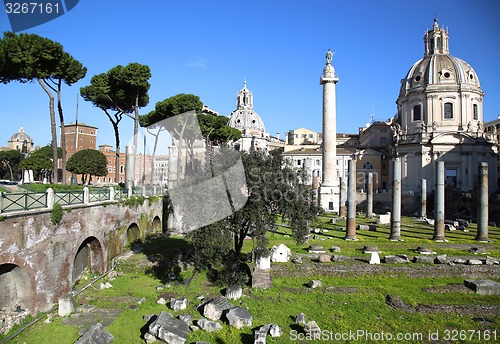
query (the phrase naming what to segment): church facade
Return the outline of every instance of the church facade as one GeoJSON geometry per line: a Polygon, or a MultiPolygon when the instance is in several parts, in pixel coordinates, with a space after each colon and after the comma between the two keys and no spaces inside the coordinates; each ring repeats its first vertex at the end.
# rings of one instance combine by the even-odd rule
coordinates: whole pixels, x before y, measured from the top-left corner
{"type": "Polygon", "coordinates": [[[478,76],[473,68],[466,62],[450,54],[448,29],[440,28],[435,18],[433,28],[424,34],[424,56],[411,67],[405,78],[401,80],[401,87],[397,101],[398,115],[392,127],[393,145],[393,155],[401,158],[402,168],[402,192],[419,194],[421,186],[421,180],[426,179],[428,192],[435,189],[436,173],[436,162],[440,160],[445,163],[445,180],[446,186],[469,193],[477,184],[479,162],[487,162],[489,166],[489,191],[494,191],[497,187],[497,144],[496,135],[486,133],[483,118],[483,102],[484,94],[481,88],[478,76]]]}

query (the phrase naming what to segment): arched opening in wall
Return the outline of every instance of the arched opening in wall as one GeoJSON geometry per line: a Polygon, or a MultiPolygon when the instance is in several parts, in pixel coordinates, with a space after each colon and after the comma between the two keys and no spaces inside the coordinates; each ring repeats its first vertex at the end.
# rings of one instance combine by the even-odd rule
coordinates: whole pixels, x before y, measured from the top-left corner
{"type": "Polygon", "coordinates": [[[18,312],[22,309],[29,309],[31,305],[31,283],[28,274],[20,266],[13,264],[0,264],[0,309],[4,310],[7,312],[17,311],[18,312]]]}
{"type": "Polygon", "coordinates": [[[131,245],[142,242],[141,241],[140,229],[136,223],[132,223],[128,228],[126,234],[126,240],[127,240],[126,244],[129,244],[131,245]]]}
{"type": "Polygon", "coordinates": [[[85,270],[89,270],[90,273],[100,274],[104,273],[105,269],[104,263],[103,250],[101,245],[98,239],[94,237],[88,237],[79,247],[76,254],[73,262],[72,273],[72,283],[74,283],[80,278],[82,274],[85,270]]]}
{"type": "Polygon", "coordinates": [[[157,233],[162,232],[162,226],[160,218],[157,215],[153,220],[152,225],[153,233],[157,233]]]}

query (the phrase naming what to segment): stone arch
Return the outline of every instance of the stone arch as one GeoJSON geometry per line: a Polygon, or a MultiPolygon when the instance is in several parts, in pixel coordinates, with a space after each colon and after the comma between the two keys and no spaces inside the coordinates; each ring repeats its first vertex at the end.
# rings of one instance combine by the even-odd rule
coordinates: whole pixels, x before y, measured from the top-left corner
{"type": "Polygon", "coordinates": [[[135,223],[131,223],[127,229],[126,234],[126,240],[125,244],[132,244],[141,241],[141,234],[139,226],[135,223]]]}
{"type": "Polygon", "coordinates": [[[152,222],[152,227],[153,233],[155,233],[162,232],[162,225],[161,220],[159,216],[155,216],[152,222]]]}
{"type": "Polygon", "coordinates": [[[31,310],[32,306],[33,290],[31,280],[27,272],[17,264],[9,263],[0,264],[0,309],[6,310],[7,312],[15,310],[16,306],[21,306],[21,308],[31,310]]]}
{"type": "Polygon", "coordinates": [[[91,236],[86,238],[79,247],[75,255],[72,266],[72,283],[75,283],[78,278],[80,277],[84,270],[88,268],[93,273],[101,274],[105,272],[104,255],[102,245],[96,237],[91,236]]]}

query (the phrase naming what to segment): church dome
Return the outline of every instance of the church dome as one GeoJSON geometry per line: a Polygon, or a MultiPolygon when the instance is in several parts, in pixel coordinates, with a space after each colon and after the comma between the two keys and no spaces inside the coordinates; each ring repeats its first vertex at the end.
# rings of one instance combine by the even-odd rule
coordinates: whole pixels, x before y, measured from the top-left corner
{"type": "Polygon", "coordinates": [[[228,125],[241,131],[245,135],[263,135],[265,132],[265,128],[264,123],[258,114],[253,109],[253,95],[251,91],[246,88],[246,81],[242,90],[240,90],[237,96],[237,109],[231,113],[228,125]]]}
{"type": "Polygon", "coordinates": [[[476,132],[482,128],[483,115],[482,106],[484,94],[481,89],[479,79],[474,69],[465,61],[450,54],[448,42],[448,30],[440,27],[435,18],[433,28],[424,33],[424,57],[417,61],[409,70],[405,77],[401,81],[399,96],[397,100],[398,110],[398,122],[405,133],[410,135],[437,131],[446,132],[455,131],[476,132]]]}
{"type": "Polygon", "coordinates": [[[11,136],[9,142],[19,142],[23,143],[26,140],[27,143],[33,143],[33,141],[31,137],[25,132],[23,127],[21,127],[18,132],[11,136]]]}
{"type": "Polygon", "coordinates": [[[402,82],[399,96],[405,96],[416,92],[420,92],[430,87],[437,89],[446,89],[450,91],[458,90],[458,88],[467,89],[481,92],[479,80],[475,71],[468,63],[460,59],[449,54],[436,54],[425,56],[413,65],[402,82]]]}
{"type": "Polygon", "coordinates": [[[432,88],[432,91],[439,90],[454,91],[460,89],[474,91],[482,93],[479,80],[475,71],[468,63],[456,57],[450,55],[448,43],[448,31],[438,27],[437,20],[435,18],[433,29],[428,31],[424,37],[424,57],[418,61],[412,66],[404,79],[402,79],[400,91],[400,97],[432,88]]]}

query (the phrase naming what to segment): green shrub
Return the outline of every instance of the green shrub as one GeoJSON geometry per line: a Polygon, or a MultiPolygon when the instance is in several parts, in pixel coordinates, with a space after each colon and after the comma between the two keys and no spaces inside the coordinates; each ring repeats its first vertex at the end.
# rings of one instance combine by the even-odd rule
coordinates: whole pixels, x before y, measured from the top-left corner
{"type": "Polygon", "coordinates": [[[55,203],[51,212],[51,221],[53,225],[54,225],[58,224],[61,220],[63,215],[63,211],[62,206],[58,203],[55,203]]]}

